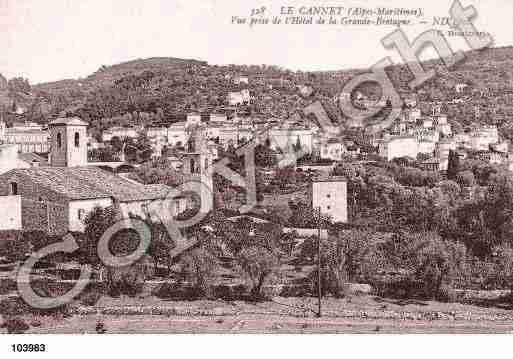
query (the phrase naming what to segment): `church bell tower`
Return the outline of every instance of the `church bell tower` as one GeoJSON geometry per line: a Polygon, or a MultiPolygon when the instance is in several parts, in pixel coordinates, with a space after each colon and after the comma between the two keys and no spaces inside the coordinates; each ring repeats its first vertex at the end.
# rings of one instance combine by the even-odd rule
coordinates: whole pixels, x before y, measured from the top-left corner
{"type": "Polygon", "coordinates": [[[59,118],[49,123],[50,141],[50,165],[53,167],[75,167],[87,165],[87,128],[88,124],[76,116],[71,118],[59,118]]]}

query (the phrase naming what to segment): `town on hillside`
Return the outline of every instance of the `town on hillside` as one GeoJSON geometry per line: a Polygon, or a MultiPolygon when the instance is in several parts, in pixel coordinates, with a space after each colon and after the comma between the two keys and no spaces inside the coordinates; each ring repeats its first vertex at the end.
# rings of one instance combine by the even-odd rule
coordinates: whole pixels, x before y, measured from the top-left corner
{"type": "MultiPolygon", "coordinates": [[[[407,326],[412,323],[428,331],[435,320],[443,332],[450,332],[449,321],[463,321],[470,332],[481,332],[483,323],[512,320],[510,290],[513,277],[513,172],[512,133],[500,113],[489,111],[496,90],[463,80],[445,82],[443,97],[433,87],[401,93],[402,109],[389,126],[378,129],[348,120],[339,103],[346,95],[356,109],[376,110],[370,123],[382,121],[391,111],[391,101],[379,100],[373,88],[363,88],[350,94],[335,94],[326,87],[348,73],[293,73],[271,67],[212,67],[202,62],[150,59],[136,73],[121,77],[116,66],[101,68],[92,78],[31,86],[17,78],[1,85],[10,89],[7,104],[0,109],[0,312],[3,318],[2,330],[11,333],[74,333],[169,332],[171,327],[152,322],[155,315],[178,317],[221,316],[206,332],[224,332],[239,324],[239,314],[252,318],[264,305],[270,316],[240,328],[252,332],[316,332],[315,318],[326,316],[335,321],[351,318],[363,332],[381,331],[381,321],[389,332],[415,331],[407,326]],[[181,85],[188,95],[173,97],[167,105],[163,95],[144,110],[131,108],[121,99],[137,93],[138,102],[159,93],[178,94],[181,85]],[[38,94],[38,107],[50,98],[52,112],[34,110],[14,89],[25,86],[25,93],[38,94]],[[77,81],[91,92],[85,98],[77,91],[75,107],[63,99],[64,109],[57,100],[61,85],[72,99],[77,81]],[[129,315],[141,315],[141,328],[130,330],[129,315]],[[168,66],[178,66],[180,76],[168,73],[168,66]],[[141,310],[127,315],[129,302],[141,310]],[[493,306],[501,309],[484,314],[481,309],[493,306]],[[288,326],[273,316],[292,318],[288,326]],[[90,96],[106,83],[115,85],[90,96]],[[215,76],[215,87],[209,82],[209,75],[215,76]]],[[[174,327],[179,332],[202,332],[202,328],[174,327]]]]}

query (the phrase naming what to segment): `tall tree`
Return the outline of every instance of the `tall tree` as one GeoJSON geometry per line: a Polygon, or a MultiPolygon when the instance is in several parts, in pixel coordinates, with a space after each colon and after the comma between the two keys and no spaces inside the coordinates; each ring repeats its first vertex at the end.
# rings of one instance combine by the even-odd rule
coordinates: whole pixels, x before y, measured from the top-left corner
{"type": "Polygon", "coordinates": [[[456,152],[457,151],[451,150],[449,152],[448,162],[447,177],[447,178],[451,180],[455,180],[459,171],[460,164],[459,161],[459,157],[456,152]]]}

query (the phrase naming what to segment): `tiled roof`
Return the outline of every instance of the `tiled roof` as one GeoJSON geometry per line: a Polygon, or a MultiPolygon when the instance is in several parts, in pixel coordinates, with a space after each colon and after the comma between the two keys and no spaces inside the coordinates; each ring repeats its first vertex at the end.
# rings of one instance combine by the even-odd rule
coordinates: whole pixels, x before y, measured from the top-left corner
{"type": "Polygon", "coordinates": [[[18,155],[20,159],[24,161],[29,163],[38,162],[43,166],[46,166],[48,163],[47,159],[34,153],[19,153],[18,155]]]}
{"type": "Polygon", "coordinates": [[[62,167],[42,167],[26,169],[15,169],[8,172],[2,176],[0,178],[14,174],[25,176],[31,181],[49,189],[65,195],[70,199],[84,199],[105,198],[112,197],[120,201],[124,202],[165,198],[171,188],[164,185],[152,185],[148,186],[132,182],[115,175],[111,173],[92,166],[67,168],[62,167]]]}

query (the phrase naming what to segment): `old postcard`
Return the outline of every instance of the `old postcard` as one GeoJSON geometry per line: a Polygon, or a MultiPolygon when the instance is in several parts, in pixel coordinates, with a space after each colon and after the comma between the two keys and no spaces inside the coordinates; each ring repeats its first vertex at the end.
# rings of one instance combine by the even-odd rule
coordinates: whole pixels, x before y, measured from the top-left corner
{"type": "MultiPolygon", "coordinates": [[[[113,334],[347,334],[460,334],[509,333],[513,331],[513,239],[513,41],[511,29],[513,2],[506,0],[393,0],[274,1],[160,0],[66,1],[0,0],[1,34],[0,91],[0,333],[40,335],[36,337],[3,336],[7,353],[50,352],[52,334],[94,334],[95,339],[113,334]]],[[[94,350],[94,344],[79,351],[94,350]]]]}

